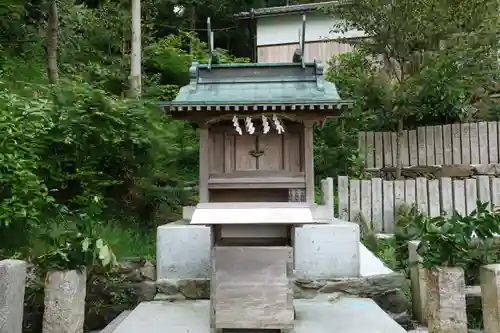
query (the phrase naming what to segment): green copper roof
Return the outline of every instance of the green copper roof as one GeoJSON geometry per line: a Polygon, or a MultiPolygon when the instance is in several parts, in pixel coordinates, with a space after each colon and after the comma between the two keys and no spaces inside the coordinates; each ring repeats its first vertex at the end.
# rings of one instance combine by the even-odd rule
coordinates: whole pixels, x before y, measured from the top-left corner
{"type": "Polygon", "coordinates": [[[275,105],[279,104],[296,105],[303,105],[350,104],[350,101],[342,101],[334,84],[323,79],[323,66],[319,63],[306,63],[304,67],[299,63],[263,64],[233,64],[201,65],[197,63],[193,63],[190,69],[191,80],[189,84],[181,88],[176,98],[171,102],[163,102],[163,106],[178,106],[211,105],[230,106],[253,105],[275,105]]]}

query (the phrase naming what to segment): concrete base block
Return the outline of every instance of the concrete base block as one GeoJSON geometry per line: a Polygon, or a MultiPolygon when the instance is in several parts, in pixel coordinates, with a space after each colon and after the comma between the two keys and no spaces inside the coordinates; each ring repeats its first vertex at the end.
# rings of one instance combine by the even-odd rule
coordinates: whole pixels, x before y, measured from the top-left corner
{"type": "MultiPolygon", "coordinates": [[[[298,333],[405,333],[407,332],[370,299],[342,298],[333,302],[326,299],[294,300],[297,317],[293,328],[281,332],[298,333]]],[[[210,301],[196,300],[198,301],[170,302],[155,301],[141,303],[131,313],[116,329],[113,333],[136,333],[140,332],[157,333],[217,333],[210,328],[210,301]]]]}
{"type": "Polygon", "coordinates": [[[23,313],[23,309],[25,289],[26,271],[26,262],[18,260],[2,260],[0,263],[0,333],[22,333],[23,313]]]}
{"type": "Polygon", "coordinates": [[[484,265],[480,270],[482,299],[484,329],[486,333],[500,332],[500,265],[498,264],[484,265]]]}
{"type": "Polygon", "coordinates": [[[211,276],[211,261],[210,257],[211,251],[211,230],[208,226],[180,225],[164,225],[157,228],[157,280],[197,279],[209,279],[211,276]]]}
{"type": "Polygon", "coordinates": [[[429,332],[450,333],[468,333],[466,306],[466,294],[464,272],[463,268],[453,267],[437,267],[427,270],[427,308],[429,332]]]}
{"type": "Polygon", "coordinates": [[[294,319],[293,300],[293,291],[289,278],[289,264],[292,253],[292,247],[263,247],[215,246],[212,251],[214,265],[211,296],[214,315],[215,328],[220,329],[281,329],[292,328],[294,319]]]}
{"type": "Polygon", "coordinates": [[[196,206],[183,206],[182,209],[182,219],[187,220],[191,220],[195,210],[196,210],[196,206]]]}
{"type": "Polygon", "coordinates": [[[359,225],[354,223],[340,223],[338,224],[327,224],[309,225],[295,228],[294,241],[295,277],[301,279],[326,279],[360,277],[360,254],[359,244],[360,240],[359,225]]]}
{"type": "Polygon", "coordinates": [[[86,271],[82,272],[74,270],[68,271],[54,271],[48,273],[45,281],[44,298],[44,308],[42,333],[83,333],[84,329],[86,286],[86,271]]]}

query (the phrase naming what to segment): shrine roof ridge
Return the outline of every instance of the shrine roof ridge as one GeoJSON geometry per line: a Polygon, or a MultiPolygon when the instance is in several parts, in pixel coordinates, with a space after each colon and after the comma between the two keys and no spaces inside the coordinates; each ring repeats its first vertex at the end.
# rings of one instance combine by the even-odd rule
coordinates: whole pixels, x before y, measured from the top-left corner
{"type": "Polygon", "coordinates": [[[352,104],[353,102],[341,99],[334,84],[325,80],[323,76],[323,66],[320,62],[296,63],[249,63],[227,64],[201,64],[194,62],[190,68],[190,83],[181,88],[176,98],[172,101],[159,103],[168,111],[182,111],[194,109],[198,111],[213,110],[206,106],[217,106],[216,110],[234,111],[247,110],[246,106],[260,105],[273,110],[277,108],[284,110],[287,105],[289,110],[295,110],[297,106],[312,105],[321,109],[344,105],[352,104]]]}

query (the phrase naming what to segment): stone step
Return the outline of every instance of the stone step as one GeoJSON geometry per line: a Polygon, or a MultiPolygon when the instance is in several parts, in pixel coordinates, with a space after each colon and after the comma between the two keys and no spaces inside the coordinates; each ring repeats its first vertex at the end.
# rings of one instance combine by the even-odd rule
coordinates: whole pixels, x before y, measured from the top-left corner
{"type": "Polygon", "coordinates": [[[124,311],[113,320],[102,330],[98,333],[114,333],[114,332],[121,322],[122,323],[132,312],[132,310],[127,310],[125,311],[124,311]]]}
{"type": "MultiPolygon", "coordinates": [[[[295,299],[296,320],[293,329],[288,333],[329,333],[333,332],[352,333],[406,333],[406,330],[399,325],[379,307],[376,303],[369,299],[353,298],[342,298],[331,301],[326,298],[322,297],[313,299],[295,299]]],[[[143,333],[145,329],[149,333],[163,333],[167,330],[171,333],[210,333],[210,300],[194,300],[173,302],[161,301],[143,302],[122,322],[118,326],[112,333],[143,333]]]]}

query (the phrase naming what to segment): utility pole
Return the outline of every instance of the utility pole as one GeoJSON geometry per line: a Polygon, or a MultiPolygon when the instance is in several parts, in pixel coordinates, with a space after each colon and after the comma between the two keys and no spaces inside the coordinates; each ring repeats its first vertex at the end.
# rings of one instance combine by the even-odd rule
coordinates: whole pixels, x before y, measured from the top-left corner
{"type": "Polygon", "coordinates": [[[141,55],[142,51],[141,42],[141,0],[131,0],[132,31],[131,54],[131,70],[129,79],[130,85],[130,96],[137,98],[141,96],[141,55]]]}

